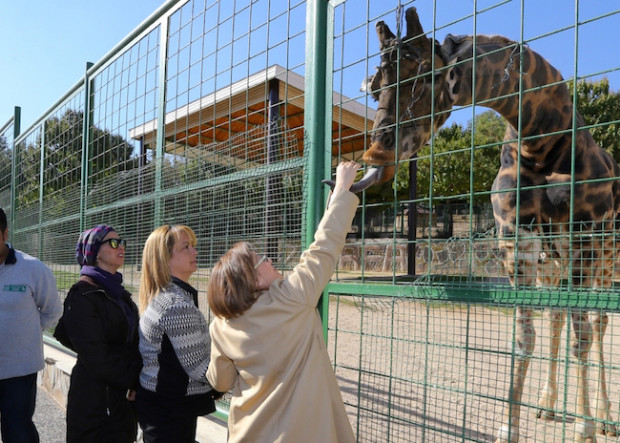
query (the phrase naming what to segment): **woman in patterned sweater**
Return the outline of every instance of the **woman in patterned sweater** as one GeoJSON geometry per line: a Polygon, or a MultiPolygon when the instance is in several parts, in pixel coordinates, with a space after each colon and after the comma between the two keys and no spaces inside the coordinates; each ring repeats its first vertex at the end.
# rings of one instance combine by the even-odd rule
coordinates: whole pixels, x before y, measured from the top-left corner
{"type": "Polygon", "coordinates": [[[142,273],[139,296],[141,318],[139,323],[140,347],[143,363],[137,397],[138,417],[145,443],[158,442],[195,442],[197,417],[215,411],[214,399],[215,393],[206,379],[205,373],[210,360],[210,341],[207,322],[198,307],[197,292],[188,282],[191,276],[197,269],[196,236],[190,227],[179,225],[175,226],[165,225],[152,232],[146,241],[143,252],[142,273]]]}

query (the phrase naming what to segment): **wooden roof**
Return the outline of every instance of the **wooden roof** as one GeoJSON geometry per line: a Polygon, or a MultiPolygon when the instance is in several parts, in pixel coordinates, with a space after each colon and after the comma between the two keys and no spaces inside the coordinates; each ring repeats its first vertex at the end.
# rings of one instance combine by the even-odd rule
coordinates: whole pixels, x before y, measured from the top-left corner
{"type": "MultiPolygon", "coordinates": [[[[277,85],[277,90],[279,117],[285,123],[287,130],[287,137],[294,139],[299,155],[303,155],[304,139],[304,78],[300,75],[277,65],[275,65],[165,114],[165,128],[166,152],[180,155],[203,147],[212,151],[220,144],[258,128],[264,128],[268,123],[270,85],[277,85]]],[[[351,158],[356,151],[355,159],[359,157],[365,148],[365,135],[372,127],[375,114],[374,110],[339,94],[333,93],[333,121],[332,128],[333,138],[332,155],[351,158]]],[[[157,121],[153,120],[130,130],[130,137],[134,139],[143,138],[145,149],[154,149],[156,139],[157,121]]],[[[235,155],[229,148],[226,155],[235,155]]]]}

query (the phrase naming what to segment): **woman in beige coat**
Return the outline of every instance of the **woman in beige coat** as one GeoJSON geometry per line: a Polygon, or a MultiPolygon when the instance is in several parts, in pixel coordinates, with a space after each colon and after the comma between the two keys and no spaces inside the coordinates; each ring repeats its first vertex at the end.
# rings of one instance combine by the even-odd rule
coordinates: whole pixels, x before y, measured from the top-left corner
{"type": "Polygon", "coordinates": [[[336,182],[329,207],[319,225],[312,245],[302,254],[300,262],[285,279],[266,256],[261,257],[246,243],[238,243],[222,257],[214,267],[208,289],[209,305],[216,316],[210,326],[212,345],[207,377],[214,389],[221,392],[233,390],[228,420],[229,442],[354,442],[355,438],[347,416],[337,381],[326,349],[321,322],[316,305],[335,268],[359,200],[349,189],[354,180],[359,165],[353,162],[339,164],[336,174],[336,182]]]}

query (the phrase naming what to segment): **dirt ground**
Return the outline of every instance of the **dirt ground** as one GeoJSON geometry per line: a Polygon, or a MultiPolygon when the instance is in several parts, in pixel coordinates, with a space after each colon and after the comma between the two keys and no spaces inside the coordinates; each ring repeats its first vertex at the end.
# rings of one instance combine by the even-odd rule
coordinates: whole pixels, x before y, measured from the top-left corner
{"type": "MultiPolygon", "coordinates": [[[[376,298],[342,297],[330,304],[329,352],[336,365],[344,400],[360,442],[495,442],[509,391],[513,326],[512,311],[504,308],[376,298]]],[[[563,331],[562,347],[559,357],[559,391],[555,421],[536,419],[538,395],[545,383],[549,344],[549,329],[542,313],[537,312],[534,320],[537,336],[535,351],[525,385],[521,415],[520,442],[557,442],[572,441],[574,432],[575,394],[575,360],[566,360],[566,325],[563,331]]],[[[620,340],[620,314],[612,314],[604,342],[609,396],[612,406],[612,419],[617,421],[620,414],[620,353],[611,354],[620,340]]],[[[596,398],[597,365],[593,361],[589,372],[592,406],[596,398]]],[[[598,443],[618,441],[618,437],[598,437],[598,443]]]]}

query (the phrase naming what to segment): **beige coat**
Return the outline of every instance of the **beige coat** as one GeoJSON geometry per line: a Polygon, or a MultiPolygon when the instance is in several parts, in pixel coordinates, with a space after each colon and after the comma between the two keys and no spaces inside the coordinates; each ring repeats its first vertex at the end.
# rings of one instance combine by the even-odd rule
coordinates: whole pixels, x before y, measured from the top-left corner
{"type": "Polygon", "coordinates": [[[302,255],[300,262],[285,279],[275,281],[241,317],[229,320],[215,318],[209,327],[212,341],[211,358],[207,373],[208,380],[216,390],[223,392],[233,389],[228,421],[229,442],[310,442],[314,443],[353,442],[355,438],[345,410],[338,384],[326,349],[320,317],[316,308],[318,300],[334,271],[359,200],[355,195],[347,191],[333,193],[330,206],[319,225],[314,242],[302,255]]]}

